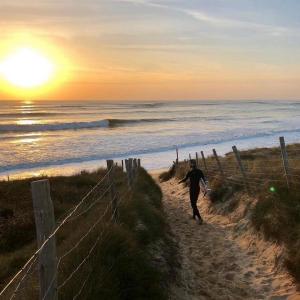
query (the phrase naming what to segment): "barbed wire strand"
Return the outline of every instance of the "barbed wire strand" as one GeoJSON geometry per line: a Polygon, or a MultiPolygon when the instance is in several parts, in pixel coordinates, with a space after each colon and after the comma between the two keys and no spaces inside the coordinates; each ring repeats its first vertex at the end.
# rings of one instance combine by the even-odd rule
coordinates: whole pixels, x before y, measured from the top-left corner
{"type": "Polygon", "coordinates": [[[37,256],[31,263],[28,268],[24,275],[23,276],[20,280],[18,284],[13,292],[13,293],[9,299],[10,300],[11,300],[16,296],[20,289],[21,284],[22,284],[26,277],[30,275],[32,266],[34,265],[37,260],[37,256]]]}
{"type": "Polygon", "coordinates": [[[112,184],[110,184],[110,186],[106,189],[102,195],[97,198],[94,202],[90,204],[90,206],[80,213],[81,214],[75,215],[72,219],[71,217],[69,221],[74,221],[72,220],[76,219],[86,213],[92,208],[101,200],[105,197],[107,193],[112,186],[112,184]]]}
{"type": "MultiPolygon", "coordinates": [[[[91,255],[98,243],[100,239],[103,235],[104,229],[98,236],[95,242],[92,246],[88,252],[87,256],[85,256],[85,257],[78,266],[74,269],[72,273],[70,273],[68,277],[65,279],[63,283],[59,285],[57,289],[59,290],[67,284],[71,279],[74,275],[74,274],[78,272],[82,265],[86,264],[85,263],[91,255]]],[[[111,217],[111,221],[113,219],[116,213],[117,209],[117,207],[116,207],[111,217]]],[[[116,193],[114,198],[114,200],[117,195],[116,193]]],[[[121,202],[120,200],[119,204],[121,202]]]]}
{"type": "Polygon", "coordinates": [[[8,288],[24,270],[37,256],[49,241],[67,221],[72,216],[91,194],[106,178],[109,175],[113,168],[113,165],[106,173],[104,177],[102,177],[99,181],[82,199],[73,209],[67,216],[56,228],[42,244],[35,252],[27,261],[23,266],[13,277],[0,292],[1,297],[8,288]]]}
{"type": "MultiPolygon", "coordinates": [[[[57,270],[59,270],[59,267],[63,259],[66,257],[75,250],[75,249],[79,247],[79,246],[83,241],[93,230],[103,219],[108,210],[110,206],[108,204],[104,212],[101,216],[88,230],[78,241],[74,246],[62,255],[60,256],[56,265],[57,270]]],[[[43,300],[44,300],[50,291],[53,284],[56,278],[56,274],[54,274],[53,278],[52,278],[47,290],[44,295],[43,300]]],[[[103,233],[105,229],[104,228],[101,232],[101,234],[103,233]]]]}
{"type": "MultiPolygon", "coordinates": [[[[58,269],[60,265],[62,260],[77,248],[81,243],[96,226],[102,221],[110,206],[111,205],[107,205],[105,212],[101,215],[100,219],[97,220],[89,229],[84,236],[82,236],[80,240],[69,250],[63,255],[59,258],[56,268],[58,269]]],[[[66,281],[69,281],[80,268],[84,263],[83,260],[77,267],[70,275],[65,281],[65,282],[58,287],[58,289],[67,283],[66,281]]],[[[54,275],[44,296],[43,299],[44,300],[50,291],[56,277],[56,275],[54,275]]],[[[117,207],[116,207],[110,219],[111,220],[113,219],[116,213],[117,209],[117,207]]],[[[103,235],[104,232],[106,228],[105,228],[99,233],[98,237],[103,235]]],[[[118,193],[117,192],[112,200],[113,201],[118,197],[118,193]]],[[[120,204],[125,197],[124,198],[123,196],[119,202],[120,204]]],[[[87,261],[87,257],[85,257],[84,261],[87,261]]],[[[87,256],[91,255],[89,253],[87,256]]]]}

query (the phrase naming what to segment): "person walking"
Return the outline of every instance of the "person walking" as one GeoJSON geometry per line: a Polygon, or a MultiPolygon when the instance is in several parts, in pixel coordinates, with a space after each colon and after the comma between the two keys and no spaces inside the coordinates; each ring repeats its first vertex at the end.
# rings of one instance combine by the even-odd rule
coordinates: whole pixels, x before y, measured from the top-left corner
{"type": "Polygon", "coordinates": [[[190,199],[191,205],[193,212],[193,219],[197,219],[198,224],[203,224],[203,220],[198,209],[197,205],[197,201],[199,196],[200,190],[200,182],[201,180],[206,181],[205,177],[202,171],[198,168],[197,168],[195,160],[191,160],[190,163],[190,167],[191,169],[181,181],[179,181],[179,184],[186,182],[189,178],[190,184],[190,191],[189,189],[190,195],[190,199]]]}

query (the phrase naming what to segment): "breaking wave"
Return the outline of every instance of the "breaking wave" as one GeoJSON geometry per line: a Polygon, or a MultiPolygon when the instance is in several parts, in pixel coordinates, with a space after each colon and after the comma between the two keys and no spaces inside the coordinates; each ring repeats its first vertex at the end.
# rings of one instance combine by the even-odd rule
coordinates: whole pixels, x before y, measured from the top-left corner
{"type": "Polygon", "coordinates": [[[134,124],[144,123],[165,122],[175,121],[175,119],[104,119],[104,120],[85,122],[56,123],[40,124],[0,124],[0,133],[13,132],[30,132],[51,131],[70,130],[74,130],[100,128],[112,128],[131,125],[134,124]]]}

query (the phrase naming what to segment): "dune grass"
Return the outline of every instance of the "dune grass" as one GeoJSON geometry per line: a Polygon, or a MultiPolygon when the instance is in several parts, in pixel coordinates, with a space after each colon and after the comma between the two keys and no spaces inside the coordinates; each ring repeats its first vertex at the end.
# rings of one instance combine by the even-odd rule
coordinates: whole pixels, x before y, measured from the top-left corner
{"type": "MultiPolygon", "coordinates": [[[[104,216],[87,237],[71,252],[60,262],[58,276],[58,285],[62,284],[85,258],[91,249],[93,250],[79,270],[59,290],[59,299],[72,299],[77,295],[81,299],[168,299],[168,283],[172,276],[172,267],[176,262],[176,250],[169,236],[169,231],[162,208],[162,195],[160,189],[145,170],[140,168],[132,190],[128,191],[126,175],[118,168],[115,174],[115,184],[121,201],[119,207],[117,223],[111,221],[112,211],[110,205],[110,194],[105,188],[101,190],[104,195],[100,202],[92,209],[66,224],[56,237],[58,258],[67,253],[100,217],[104,216]]],[[[22,180],[0,183],[0,203],[2,211],[12,211],[13,215],[1,220],[0,262],[1,266],[0,277],[2,283],[6,282],[24,263],[36,248],[35,230],[30,191],[30,183],[33,179],[22,180]]],[[[56,220],[62,219],[66,214],[105,173],[104,169],[93,173],[83,172],[77,175],[66,177],[50,177],[51,194],[54,205],[56,220]]],[[[30,277],[22,289],[22,299],[38,299],[38,279],[36,271],[30,277]]],[[[86,205],[82,211],[90,206],[86,205]]]]}
{"type": "MultiPolygon", "coordinates": [[[[261,231],[264,235],[265,239],[277,242],[285,246],[286,250],[286,266],[297,282],[300,283],[300,255],[298,250],[300,245],[300,144],[287,145],[287,150],[291,175],[289,178],[290,182],[290,188],[288,188],[281,158],[281,152],[279,147],[271,148],[259,148],[240,152],[241,159],[246,170],[249,192],[247,189],[233,153],[231,152],[220,158],[221,163],[224,169],[225,177],[221,176],[214,157],[207,157],[208,173],[203,166],[202,161],[198,161],[209,179],[209,185],[211,189],[210,198],[212,203],[219,202],[232,201],[231,211],[235,209],[238,203],[232,200],[235,193],[244,193],[251,196],[255,204],[251,212],[251,221],[256,230],[261,231]]],[[[189,168],[188,162],[180,162],[176,170],[175,177],[179,179],[183,178],[189,168]]]]}
{"type": "MultiPolygon", "coordinates": [[[[1,218],[0,223],[0,282],[3,282],[10,275],[16,272],[19,267],[26,261],[36,247],[35,234],[35,226],[32,203],[30,186],[30,182],[36,180],[41,179],[46,177],[32,178],[22,180],[6,181],[0,182],[0,211],[11,211],[12,215],[7,218],[1,218]]],[[[65,212],[81,199],[81,198],[105,173],[104,169],[97,172],[91,173],[85,172],[69,177],[53,177],[49,178],[51,189],[51,194],[54,206],[56,219],[59,219],[62,215],[65,212]]]]}

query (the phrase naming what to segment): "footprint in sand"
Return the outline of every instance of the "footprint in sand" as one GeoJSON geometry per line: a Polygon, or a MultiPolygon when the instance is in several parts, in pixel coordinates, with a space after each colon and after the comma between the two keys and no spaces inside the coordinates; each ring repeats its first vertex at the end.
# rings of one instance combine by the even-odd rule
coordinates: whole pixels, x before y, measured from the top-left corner
{"type": "MultiPolygon", "coordinates": [[[[202,209],[201,213],[205,220],[206,224],[202,226],[197,225],[188,217],[191,212],[189,201],[189,195],[187,189],[182,191],[183,186],[172,186],[171,183],[176,181],[161,183],[162,190],[164,194],[164,204],[166,213],[172,230],[179,247],[179,253],[182,258],[182,261],[179,278],[184,278],[174,289],[174,294],[170,300],[199,300],[203,299],[224,300],[233,300],[280,299],[287,299],[283,284],[274,290],[273,286],[276,281],[270,271],[271,262],[261,258],[255,251],[255,247],[251,247],[252,250],[241,248],[235,239],[239,237],[236,233],[235,224],[224,216],[214,214],[212,209],[206,204],[207,200],[203,199],[199,201],[199,205],[202,209]],[[202,208],[206,205],[205,209],[202,208]]],[[[285,289],[292,289],[291,285],[285,289]]]]}

